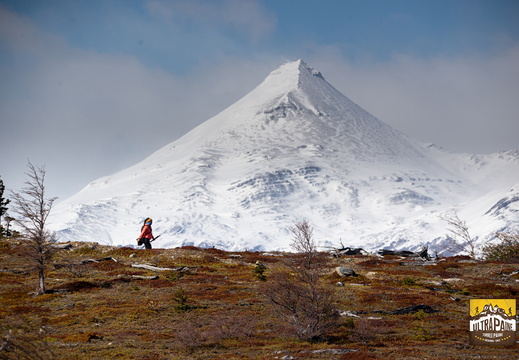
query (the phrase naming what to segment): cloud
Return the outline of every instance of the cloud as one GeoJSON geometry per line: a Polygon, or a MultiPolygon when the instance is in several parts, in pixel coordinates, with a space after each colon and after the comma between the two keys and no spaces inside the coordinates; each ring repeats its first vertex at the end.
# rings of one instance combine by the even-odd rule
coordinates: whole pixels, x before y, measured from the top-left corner
{"type": "Polygon", "coordinates": [[[260,2],[252,0],[215,0],[210,2],[199,0],[181,0],[177,1],[151,0],[146,3],[146,7],[151,14],[170,20],[177,19],[181,19],[186,22],[196,22],[197,26],[209,25],[215,31],[214,29],[230,28],[238,34],[244,34],[250,41],[255,42],[262,38],[271,34],[275,27],[276,23],[276,18],[263,7],[260,2]]]}
{"type": "Polygon", "coordinates": [[[519,72],[516,67],[519,62],[519,43],[514,46],[486,56],[476,54],[452,57],[440,56],[434,58],[424,59],[409,55],[396,54],[389,61],[381,63],[369,60],[353,62],[344,58],[335,47],[321,48],[316,54],[310,55],[308,61],[324,73],[335,87],[367,110],[387,123],[407,134],[427,142],[435,143],[451,151],[462,152],[485,153],[519,148],[516,136],[519,132],[519,123],[516,118],[519,111],[519,102],[514,100],[519,92],[519,72]]]}
{"type": "Polygon", "coordinates": [[[1,174],[7,187],[12,188],[22,184],[27,157],[37,165],[47,164],[51,193],[71,195],[91,181],[129,166],[145,158],[154,151],[179,137],[237,100],[261,81],[264,75],[255,71],[262,66],[266,71],[267,65],[229,57],[223,63],[208,62],[191,69],[187,74],[179,76],[158,68],[147,67],[134,57],[120,54],[106,54],[83,50],[67,44],[64,40],[39,28],[29,19],[3,9],[0,14],[0,44],[9,58],[0,69],[3,81],[0,91],[0,114],[3,139],[0,145],[1,153],[11,155],[0,159],[2,172],[8,170],[8,174],[1,174]]]}
{"type": "MultiPolygon", "coordinates": [[[[273,70],[283,62],[301,58],[322,72],[327,80],[347,96],[383,121],[410,135],[445,147],[449,150],[469,152],[487,152],[517,148],[519,102],[515,98],[519,91],[519,46],[509,47],[485,57],[474,55],[424,59],[409,55],[394,55],[389,61],[379,62],[369,59],[354,61],[344,56],[339,47],[314,45],[293,53],[278,53],[258,51],[236,55],[205,49],[200,54],[202,59],[179,73],[148,65],[136,57],[119,52],[104,53],[82,49],[67,43],[65,39],[38,27],[32,20],[0,7],[0,115],[2,138],[0,145],[0,174],[7,188],[19,188],[23,182],[27,157],[36,165],[47,164],[50,196],[58,195],[63,199],[78,191],[89,182],[132,165],[179,137],[232,104],[254,88],[273,70]]],[[[243,28],[250,41],[267,34],[275,20],[265,12],[251,20],[250,28],[232,17],[251,17],[258,3],[245,1],[246,10],[239,12],[239,2],[221,0],[217,2],[174,2],[149,1],[149,10],[167,19],[177,16],[194,19],[198,22],[213,22],[216,28],[230,26],[235,30],[243,28]]]]}

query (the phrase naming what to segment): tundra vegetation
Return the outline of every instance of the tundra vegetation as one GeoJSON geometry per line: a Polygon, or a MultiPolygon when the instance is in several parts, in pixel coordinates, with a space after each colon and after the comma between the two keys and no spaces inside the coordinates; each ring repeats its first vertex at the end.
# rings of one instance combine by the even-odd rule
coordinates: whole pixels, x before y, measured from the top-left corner
{"type": "Polygon", "coordinates": [[[71,243],[69,249],[59,249],[47,267],[45,295],[36,295],[31,291],[39,275],[31,270],[25,255],[24,239],[0,238],[0,359],[273,359],[277,358],[332,359],[479,359],[512,358],[517,355],[518,345],[508,348],[476,347],[468,345],[468,300],[472,298],[517,298],[519,293],[518,264],[499,261],[476,261],[467,257],[451,257],[432,262],[371,254],[333,257],[328,253],[320,252],[305,238],[303,229],[303,245],[310,245],[309,251],[294,246],[294,252],[281,253],[235,252],[191,247],[145,250],[124,247],[118,248],[90,243],[71,243]],[[352,268],[357,276],[345,277],[336,272],[337,267],[352,268]],[[260,279],[255,271],[257,264],[265,265],[260,279]],[[147,267],[134,267],[141,264],[151,265],[147,267]]]}

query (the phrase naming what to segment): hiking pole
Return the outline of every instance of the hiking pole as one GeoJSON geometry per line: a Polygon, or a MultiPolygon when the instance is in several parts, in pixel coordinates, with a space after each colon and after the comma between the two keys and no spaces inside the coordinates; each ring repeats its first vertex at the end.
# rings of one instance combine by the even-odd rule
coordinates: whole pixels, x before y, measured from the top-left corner
{"type": "Polygon", "coordinates": [[[151,240],[150,239],[150,243],[154,241],[160,237],[161,235],[161,234],[155,237],[151,240]]]}

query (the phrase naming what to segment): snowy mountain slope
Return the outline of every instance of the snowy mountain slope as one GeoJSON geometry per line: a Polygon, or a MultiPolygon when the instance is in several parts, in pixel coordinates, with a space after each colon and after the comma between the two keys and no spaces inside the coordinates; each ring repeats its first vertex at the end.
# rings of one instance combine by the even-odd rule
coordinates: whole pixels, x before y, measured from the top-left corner
{"type": "Polygon", "coordinates": [[[426,244],[441,246],[446,230],[439,216],[454,209],[477,224],[477,234],[483,241],[499,228],[517,229],[519,224],[514,208],[516,202],[502,199],[514,199],[519,177],[519,151],[487,155],[452,154],[432,146],[426,146],[408,137],[372,116],[331,86],[321,74],[300,60],[285,64],[273,72],[255,89],[231,106],[177,140],[157,151],[141,162],[118,173],[93,182],[79,193],[56,206],[50,222],[63,240],[95,241],[106,244],[134,245],[142,221],[147,215],[155,219],[154,232],[163,236],[154,244],[159,247],[174,247],[183,245],[214,246],[230,250],[256,249],[263,250],[286,249],[290,241],[289,227],[306,218],[315,228],[316,238],[324,247],[341,243],[374,249],[386,246],[401,248],[416,248],[426,244]],[[492,210],[501,205],[499,212],[492,210]]]}

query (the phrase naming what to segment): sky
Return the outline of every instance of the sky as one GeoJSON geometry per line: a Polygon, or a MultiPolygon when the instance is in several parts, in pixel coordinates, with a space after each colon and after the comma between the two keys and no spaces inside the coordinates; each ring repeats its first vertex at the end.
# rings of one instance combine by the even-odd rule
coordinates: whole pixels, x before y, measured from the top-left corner
{"type": "Polygon", "coordinates": [[[519,148],[519,1],[507,0],[169,0],[0,0],[0,178],[8,190],[19,191],[25,184],[28,161],[37,166],[45,166],[47,195],[63,201],[102,176],[110,175],[137,163],[231,105],[256,87],[272,71],[285,62],[300,59],[321,72],[327,81],[349,98],[383,121],[411,137],[440,146],[451,152],[483,154],[519,148]]]}

